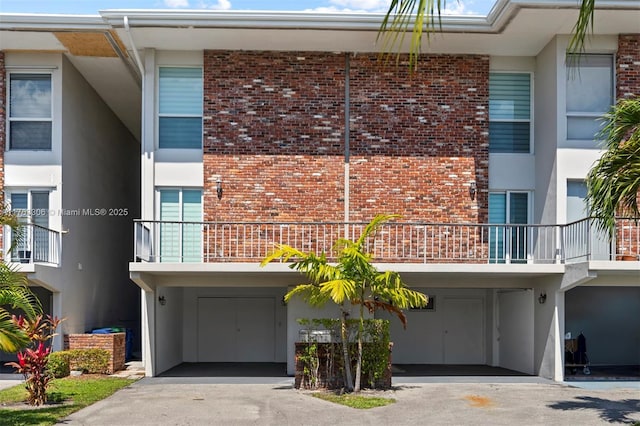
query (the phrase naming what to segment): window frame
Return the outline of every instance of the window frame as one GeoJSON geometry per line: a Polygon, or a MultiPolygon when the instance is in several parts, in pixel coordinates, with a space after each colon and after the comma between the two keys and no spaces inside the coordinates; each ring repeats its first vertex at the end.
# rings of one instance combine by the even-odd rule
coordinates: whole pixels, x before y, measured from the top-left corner
{"type": "Polygon", "coordinates": [[[53,150],[54,138],[54,94],[55,92],[53,72],[49,71],[35,70],[30,70],[27,68],[17,71],[8,71],[6,77],[7,84],[6,103],[6,119],[7,125],[5,130],[6,142],[5,151],[24,152],[34,151],[43,152],[50,152],[53,150]],[[49,76],[50,90],[49,118],[35,117],[12,117],[11,104],[11,79],[13,75],[45,75],[49,76]],[[11,122],[46,122],[51,123],[50,136],[50,146],[47,148],[16,148],[12,147],[11,126],[11,122]]]}
{"type": "MultiPolygon", "coordinates": [[[[534,154],[534,92],[535,94],[534,85],[534,71],[506,70],[502,70],[491,70],[489,73],[489,80],[492,74],[524,74],[529,76],[529,119],[492,119],[490,113],[490,106],[487,111],[488,119],[488,123],[529,123],[529,148],[528,152],[515,152],[493,151],[491,149],[490,134],[489,137],[489,152],[492,154],[534,154]]],[[[490,103],[490,92],[488,98],[490,103]]]]}
{"type": "Polygon", "coordinates": [[[504,224],[509,225],[528,225],[532,224],[533,204],[533,191],[529,190],[490,190],[488,200],[489,200],[491,194],[505,194],[505,220],[504,224]],[[521,224],[511,223],[510,219],[511,199],[512,194],[527,194],[527,223],[521,224]]]}
{"type": "MultiPolygon", "coordinates": [[[[161,191],[178,191],[179,219],[175,220],[170,220],[167,222],[177,222],[183,224],[179,228],[179,232],[177,240],[178,246],[179,259],[176,263],[185,263],[202,262],[204,258],[204,246],[205,242],[201,235],[200,243],[199,260],[185,260],[185,250],[183,245],[185,236],[184,219],[184,199],[183,195],[184,191],[200,191],[200,201],[201,215],[200,220],[194,223],[203,223],[205,211],[204,204],[204,188],[200,187],[186,187],[164,186],[157,186],[155,189],[155,215],[156,221],[160,224],[156,228],[157,235],[155,237],[159,244],[157,251],[159,257],[158,261],[163,263],[162,256],[163,251],[162,244],[162,234],[163,230],[161,214],[161,191]]],[[[174,256],[168,255],[169,259],[174,256]]]]}
{"type": "Polygon", "coordinates": [[[204,67],[201,65],[181,65],[164,64],[156,66],[156,80],[157,82],[155,91],[156,95],[155,108],[156,106],[155,123],[156,142],[155,143],[156,149],[163,150],[187,150],[191,151],[196,150],[202,150],[204,141],[204,67]],[[186,114],[164,113],[160,113],[160,85],[161,87],[160,70],[163,68],[173,68],[196,69],[200,69],[200,79],[202,86],[202,99],[200,99],[200,114],[186,114]],[[171,118],[199,118],[201,122],[200,143],[200,147],[160,147],[160,120],[162,117],[171,118]]]}
{"type": "MultiPolygon", "coordinates": [[[[565,85],[565,100],[564,104],[565,120],[565,137],[567,142],[600,142],[595,133],[592,139],[576,138],[571,138],[569,134],[569,118],[587,118],[595,120],[602,117],[609,109],[600,112],[584,111],[568,111],[568,99],[569,89],[568,85],[570,76],[575,73],[579,74],[580,70],[579,60],[572,59],[579,62],[572,62],[571,55],[567,58],[565,85]]],[[[591,52],[582,54],[582,57],[608,57],[610,66],[611,101],[610,106],[616,103],[616,65],[614,53],[602,53],[591,52]]]]}
{"type": "MultiPolygon", "coordinates": [[[[6,188],[4,192],[5,199],[11,212],[14,212],[11,199],[14,194],[22,194],[26,195],[27,201],[26,213],[24,216],[18,215],[18,219],[27,219],[22,223],[41,226],[47,229],[51,229],[51,202],[52,188],[46,188],[34,187],[32,188],[6,188]],[[33,218],[35,210],[33,206],[33,193],[47,194],[47,208],[43,215],[47,220],[46,226],[36,223],[33,218]]],[[[19,250],[29,250],[33,256],[33,252],[36,247],[32,247],[29,243],[38,243],[32,240],[33,227],[28,226],[24,235],[25,245],[21,247],[19,242],[15,249],[16,251],[11,253],[5,252],[5,260],[8,262],[22,262],[25,260],[30,260],[33,258],[19,258],[19,250]]],[[[11,230],[5,225],[4,240],[5,247],[9,247],[13,238],[11,230]]],[[[45,244],[48,246],[48,240],[45,244]]]]}

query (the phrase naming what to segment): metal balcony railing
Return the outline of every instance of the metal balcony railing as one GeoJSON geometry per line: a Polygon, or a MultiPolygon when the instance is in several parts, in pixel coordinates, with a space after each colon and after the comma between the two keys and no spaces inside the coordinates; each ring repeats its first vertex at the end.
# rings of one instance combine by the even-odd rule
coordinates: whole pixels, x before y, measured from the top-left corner
{"type": "Polygon", "coordinates": [[[30,223],[21,226],[18,236],[14,235],[14,231],[6,225],[3,230],[5,250],[9,250],[13,241],[14,245],[12,251],[7,254],[6,260],[10,262],[27,264],[28,263],[44,263],[56,265],[60,265],[61,241],[61,233],[45,227],[30,223]]]}
{"type": "MultiPolygon", "coordinates": [[[[620,254],[637,254],[640,246],[639,221],[634,219],[620,219],[616,234],[612,239],[596,229],[593,219],[586,219],[566,225],[457,224],[429,223],[385,223],[369,242],[368,250],[376,262],[403,263],[525,263],[533,264],[568,263],[597,259],[616,260],[620,254]]],[[[365,223],[339,223],[335,222],[313,223],[184,222],[135,220],[135,262],[207,263],[212,262],[259,262],[278,244],[287,244],[303,251],[324,252],[329,259],[335,259],[334,242],[340,238],[357,239],[366,225],[365,223]]]]}

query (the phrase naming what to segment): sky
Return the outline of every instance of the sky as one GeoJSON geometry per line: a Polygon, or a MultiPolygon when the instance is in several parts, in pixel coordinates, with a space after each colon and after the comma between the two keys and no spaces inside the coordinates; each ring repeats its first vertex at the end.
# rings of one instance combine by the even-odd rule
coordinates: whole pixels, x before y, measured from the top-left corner
{"type": "MultiPolygon", "coordinates": [[[[390,0],[241,0],[0,0],[0,13],[46,13],[53,14],[58,13],[71,14],[96,15],[100,10],[115,9],[170,9],[251,10],[309,11],[326,12],[387,12],[390,0]]],[[[466,15],[487,15],[496,0],[447,0],[445,14],[466,15]]]]}

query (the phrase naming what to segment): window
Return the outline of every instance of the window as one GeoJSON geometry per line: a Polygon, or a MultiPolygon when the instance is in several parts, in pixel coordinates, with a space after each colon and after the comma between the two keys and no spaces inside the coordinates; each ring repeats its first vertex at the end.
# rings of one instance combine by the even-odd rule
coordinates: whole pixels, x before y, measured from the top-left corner
{"type": "MultiPolygon", "coordinates": [[[[20,234],[15,242],[16,245],[11,254],[11,261],[29,262],[33,260],[44,260],[48,259],[49,247],[49,191],[28,190],[23,192],[16,191],[9,194],[9,198],[12,212],[17,215],[21,223],[27,225],[20,230],[20,234]]],[[[8,232],[9,243],[15,236],[8,232]]]]}
{"type": "Polygon", "coordinates": [[[503,153],[530,153],[531,125],[531,75],[527,73],[490,73],[489,82],[489,146],[490,152],[503,153]]]}
{"type": "Polygon", "coordinates": [[[511,263],[527,262],[527,226],[521,226],[529,223],[529,192],[507,192],[505,193],[489,193],[489,224],[508,225],[506,226],[489,227],[490,231],[490,263],[504,263],[508,255],[511,263]]]}
{"type": "Polygon", "coordinates": [[[598,119],[603,116],[614,102],[613,95],[614,90],[613,81],[613,57],[609,55],[585,55],[580,58],[569,62],[567,75],[566,92],[567,140],[584,140],[593,141],[600,129],[601,123],[598,119]]]}
{"type": "Polygon", "coordinates": [[[162,222],[160,228],[160,262],[202,262],[202,236],[203,232],[202,219],[202,191],[198,189],[160,189],[159,194],[159,215],[162,222]]]}
{"type": "Polygon", "coordinates": [[[159,126],[158,130],[159,138],[159,148],[173,148],[202,149],[202,123],[203,91],[202,68],[195,68],[161,67],[159,71],[159,126]]]}
{"type": "Polygon", "coordinates": [[[51,150],[52,142],[52,117],[51,74],[33,74],[11,73],[9,77],[9,150],[51,150]]]}

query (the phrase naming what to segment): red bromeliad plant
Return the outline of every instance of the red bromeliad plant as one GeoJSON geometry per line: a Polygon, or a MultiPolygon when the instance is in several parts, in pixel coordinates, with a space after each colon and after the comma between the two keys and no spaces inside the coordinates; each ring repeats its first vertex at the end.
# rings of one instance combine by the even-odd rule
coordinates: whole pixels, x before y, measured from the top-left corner
{"type": "Polygon", "coordinates": [[[24,376],[26,388],[28,392],[28,402],[30,405],[39,406],[46,403],[46,389],[52,377],[47,370],[48,357],[51,351],[51,346],[53,339],[56,335],[55,331],[62,320],[56,317],[39,315],[34,320],[28,320],[21,316],[16,317],[15,314],[12,318],[13,322],[28,336],[32,346],[25,349],[17,354],[18,362],[12,362],[5,364],[16,368],[17,372],[24,376]]]}

